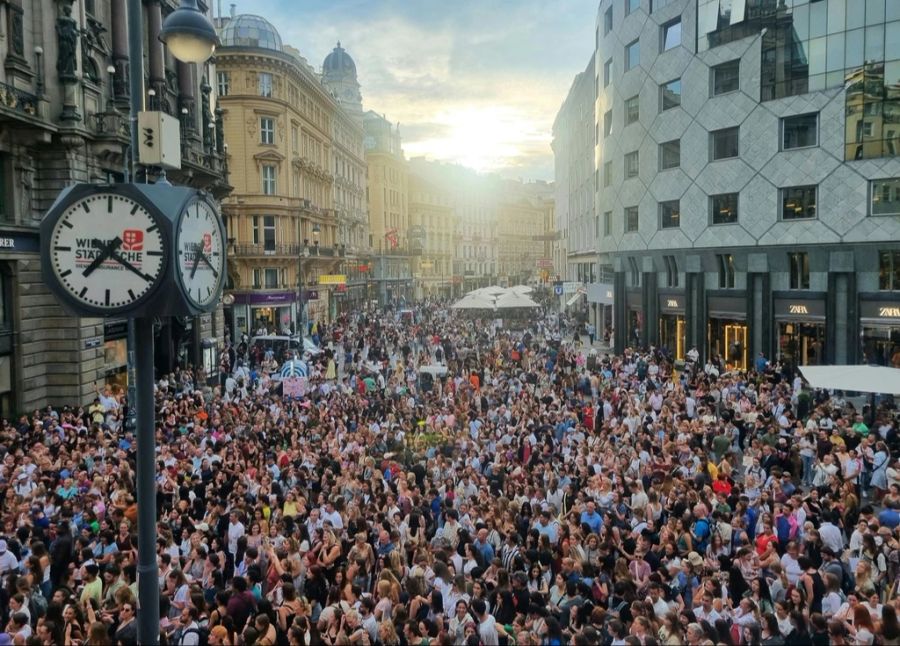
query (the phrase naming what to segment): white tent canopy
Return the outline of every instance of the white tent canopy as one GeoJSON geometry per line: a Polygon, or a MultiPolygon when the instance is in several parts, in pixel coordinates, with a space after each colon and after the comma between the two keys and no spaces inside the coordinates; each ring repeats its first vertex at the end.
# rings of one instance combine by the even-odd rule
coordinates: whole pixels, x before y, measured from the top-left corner
{"type": "Polygon", "coordinates": [[[492,297],[482,294],[469,293],[451,306],[451,309],[482,310],[491,310],[495,309],[495,301],[492,297]]]}
{"type": "Polygon", "coordinates": [[[535,290],[531,287],[526,285],[516,285],[511,287],[507,290],[520,294],[530,294],[535,290]]]}
{"type": "Polygon", "coordinates": [[[513,291],[509,291],[496,299],[496,309],[503,309],[530,308],[536,308],[540,305],[525,294],[521,294],[513,291]]]}
{"type": "Polygon", "coordinates": [[[876,366],[858,365],[838,365],[834,366],[801,366],[800,371],[812,387],[823,389],[888,394],[900,394],[900,369],[876,366]]]}

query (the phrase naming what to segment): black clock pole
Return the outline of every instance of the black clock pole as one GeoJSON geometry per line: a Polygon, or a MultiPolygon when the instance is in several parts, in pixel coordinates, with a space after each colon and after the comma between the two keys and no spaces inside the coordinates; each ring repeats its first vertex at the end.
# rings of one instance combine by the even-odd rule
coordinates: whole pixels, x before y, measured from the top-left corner
{"type": "MultiPolygon", "coordinates": [[[[153,318],[146,317],[129,318],[128,343],[128,357],[133,360],[133,369],[129,373],[129,404],[136,412],[136,497],[138,505],[138,561],[137,566],[138,588],[137,643],[155,645],[160,643],[160,598],[159,575],[156,550],[157,533],[156,522],[156,455],[154,389],[154,351],[153,318]]],[[[139,166],[139,141],[138,114],[145,108],[142,0],[128,0],[128,19],[131,155],[132,163],[131,182],[136,182],[139,166]]]]}

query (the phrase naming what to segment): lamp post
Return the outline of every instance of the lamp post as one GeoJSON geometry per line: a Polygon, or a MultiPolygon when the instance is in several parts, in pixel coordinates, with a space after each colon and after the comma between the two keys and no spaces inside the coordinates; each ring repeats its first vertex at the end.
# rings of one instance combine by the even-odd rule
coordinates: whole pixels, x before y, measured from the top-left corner
{"type": "MultiPolygon", "coordinates": [[[[300,339],[300,351],[302,357],[303,349],[303,339],[305,335],[305,319],[303,305],[303,259],[309,257],[310,251],[307,238],[303,242],[303,247],[298,255],[298,283],[299,287],[298,294],[298,332],[300,339]]],[[[312,230],[315,245],[318,246],[318,237],[321,231],[318,223],[314,223],[312,230]]]]}
{"type": "MultiPolygon", "coordinates": [[[[153,348],[153,319],[148,317],[128,319],[129,405],[137,413],[135,417],[137,453],[136,457],[138,517],[138,592],[137,643],[158,645],[160,639],[159,586],[159,572],[156,553],[156,471],[153,348]]],[[[168,44],[173,56],[185,62],[203,63],[212,55],[218,40],[214,26],[197,7],[196,0],[182,0],[180,8],[171,13],[164,22],[159,38],[168,44]]],[[[128,23],[131,147],[132,168],[131,179],[135,181],[140,164],[138,115],[145,107],[142,0],[128,0],[128,23]]]]}

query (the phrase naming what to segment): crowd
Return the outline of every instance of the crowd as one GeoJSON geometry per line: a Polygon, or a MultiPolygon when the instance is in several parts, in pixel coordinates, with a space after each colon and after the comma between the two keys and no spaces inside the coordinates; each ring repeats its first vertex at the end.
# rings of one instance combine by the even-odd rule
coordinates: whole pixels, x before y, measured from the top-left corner
{"type": "MultiPolygon", "coordinates": [[[[811,391],[800,378],[761,359],[749,372],[704,369],[696,362],[677,364],[655,347],[614,356],[582,344],[571,321],[553,314],[539,315],[515,333],[494,322],[453,316],[437,303],[417,306],[415,321],[389,312],[352,314],[315,331],[324,353],[311,362],[307,393],[300,398],[283,398],[277,370],[284,357],[255,353],[238,339],[211,383],[188,368],[160,377],[157,386],[157,505],[162,642],[182,645],[497,644],[900,644],[898,564],[900,473],[896,414],[889,399],[865,409],[836,393],[811,391]],[[446,365],[446,378],[420,379],[420,366],[446,365]]],[[[49,408],[2,423],[0,430],[0,623],[0,644],[135,644],[137,632],[135,446],[121,395],[106,388],[89,406],[49,408]]]]}

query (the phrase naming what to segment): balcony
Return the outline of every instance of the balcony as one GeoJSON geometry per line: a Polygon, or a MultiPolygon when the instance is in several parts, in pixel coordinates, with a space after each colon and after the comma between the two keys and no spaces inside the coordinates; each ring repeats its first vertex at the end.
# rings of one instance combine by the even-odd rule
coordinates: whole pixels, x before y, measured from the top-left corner
{"type": "Polygon", "coordinates": [[[34,95],[23,91],[5,83],[0,83],[0,107],[7,111],[13,111],[33,117],[39,117],[38,110],[38,98],[34,95]]]}
{"type": "Polygon", "coordinates": [[[276,245],[254,244],[236,244],[232,249],[232,254],[236,257],[290,257],[295,258],[300,254],[303,247],[300,245],[276,245]]]}

